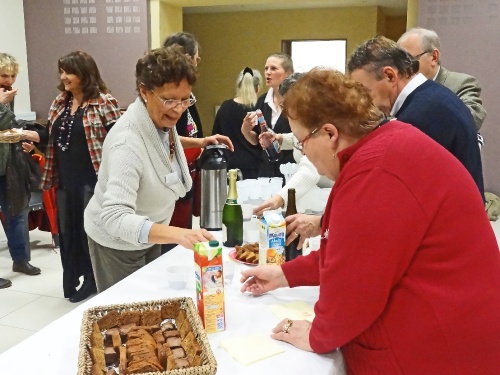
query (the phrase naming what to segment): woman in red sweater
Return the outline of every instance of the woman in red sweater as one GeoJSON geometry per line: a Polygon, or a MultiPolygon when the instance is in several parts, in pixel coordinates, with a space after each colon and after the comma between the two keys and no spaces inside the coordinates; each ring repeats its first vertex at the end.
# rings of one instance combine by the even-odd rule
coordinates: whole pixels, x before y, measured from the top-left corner
{"type": "Polygon", "coordinates": [[[326,353],[341,347],[349,374],[427,374],[498,374],[500,367],[500,252],[480,195],[470,175],[459,161],[441,146],[416,128],[398,121],[386,121],[373,104],[369,94],[364,87],[338,72],[318,69],[308,73],[293,86],[285,98],[284,107],[294,134],[300,141],[297,146],[311,161],[320,173],[335,181],[322,221],[321,249],[280,266],[261,266],[243,271],[242,290],[257,295],[282,287],[319,285],[320,289],[313,322],[284,320],[274,329],[272,336],[304,350],[326,353]]]}

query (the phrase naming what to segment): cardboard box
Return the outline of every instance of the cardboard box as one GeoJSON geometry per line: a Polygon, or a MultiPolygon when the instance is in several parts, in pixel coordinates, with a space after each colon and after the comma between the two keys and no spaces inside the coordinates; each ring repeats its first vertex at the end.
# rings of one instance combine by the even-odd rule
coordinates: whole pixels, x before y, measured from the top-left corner
{"type": "Polygon", "coordinates": [[[225,330],[224,282],[223,273],[223,267],[222,248],[217,241],[212,241],[194,244],[195,269],[197,302],[198,311],[203,323],[206,333],[220,332],[225,330]]]}
{"type": "Polygon", "coordinates": [[[273,264],[280,265],[285,262],[286,223],[281,211],[264,211],[263,216],[259,224],[259,264],[273,264]]]}

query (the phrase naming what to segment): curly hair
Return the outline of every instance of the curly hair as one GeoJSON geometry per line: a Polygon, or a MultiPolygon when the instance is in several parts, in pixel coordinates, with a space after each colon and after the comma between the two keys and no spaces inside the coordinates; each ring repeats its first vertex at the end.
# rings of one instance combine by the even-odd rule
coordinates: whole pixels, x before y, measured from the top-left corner
{"type": "MultiPolygon", "coordinates": [[[[95,61],[89,54],[83,51],[74,51],[62,57],[58,61],[58,66],[59,72],[63,71],[67,73],[76,75],[81,81],[81,86],[84,99],[87,100],[91,98],[96,98],[99,96],[99,92],[107,93],[108,91],[107,87],[101,77],[99,70],[95,61]]],[[[64,83],[61,81],[57,87],[60,91],[65,91],[64,83]]]]}
{"type": "Polygon", "coordinates": [[[138,60],[136,67],[136,87],[139,92],[140,85],[145,86],[148,90],[152,90],[157,87],[160,87],[167,83],[174,83],[178,85],[185,78],[190,86],[194,85],[197,79],[195,67],[190,63],[184,54],[183,48],[177,45],[165,48],[158,48],[147,52],[145,56],[138,60]]]}
{"type": "Polygon", "coordinates": [[[314,68],[300,78],[291,87],[284,97],[283,110],[288,117],[297,121],[310,130],[327,123],[333,124],[344,134],[355,137],[362,137],[373,130],[383,118],[382,112],[375,106],[367,89],[360,83],[349,78],[338,71],[320,68],[314,68]]]}
{"type": "Polygon", "coordinates": [[[385,37],[379,35],[366,41],[357,47],[348,61],[347,68],[349,74],[358,69],[363,69],[370,73],[374,73],[375,77],[379,80],[383,79],[382,69],[387,66],[393,67],[398,70],[399,74],[405,77],[410,77],[419,71],[419,64],[408,52],[391,40],[385,37]]]}

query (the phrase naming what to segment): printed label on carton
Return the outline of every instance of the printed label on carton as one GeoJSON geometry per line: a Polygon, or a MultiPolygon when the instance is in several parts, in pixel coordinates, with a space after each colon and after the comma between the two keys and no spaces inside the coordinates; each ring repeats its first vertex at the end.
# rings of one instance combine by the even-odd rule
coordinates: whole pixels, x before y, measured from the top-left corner
{"type": "Polygon", "coordinates": [[[285,220],[281,212],[275,211],[264,211],[263,216],[259,224],[259,264],[275,264],[280,265],[285,262],[285,252],[286,230],[285,220]]]}
{"type": "Polygon", "coordinates": [[[208,242],[194,244],[196,286],[197,302],[198,311],[203,322],[206,333],[220,332],[225,330],[224,293],[222,247],[210,247],[208,242]]]}

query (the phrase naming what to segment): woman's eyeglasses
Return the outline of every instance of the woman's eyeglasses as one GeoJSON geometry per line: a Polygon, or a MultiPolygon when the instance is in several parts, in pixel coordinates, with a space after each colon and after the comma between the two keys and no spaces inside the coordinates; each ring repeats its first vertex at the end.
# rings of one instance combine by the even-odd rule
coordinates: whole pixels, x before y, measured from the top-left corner
{"type": "Polygon", "coordinates": [[[186,109],[196,103],[196,99],[192,93],[189,99],[182,100],[168,99],[163,99],[156,94],[153,90],[150,90],[155,96],[158,100],[162,102],[163,106],[167,109],[173,109],[180,105],[184,109],[186,109]]]}
{"type": "Polygon", "coordinates": [[[322,128],[320,127],[318,127],[313,130],[306,136],[300,141],[295,142],[293,147],[302,153],[303,153],[304,146],[305,142],[309,139],[322,128]]]}

